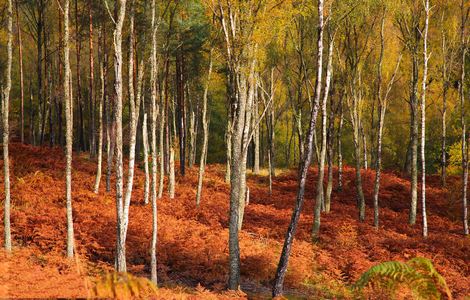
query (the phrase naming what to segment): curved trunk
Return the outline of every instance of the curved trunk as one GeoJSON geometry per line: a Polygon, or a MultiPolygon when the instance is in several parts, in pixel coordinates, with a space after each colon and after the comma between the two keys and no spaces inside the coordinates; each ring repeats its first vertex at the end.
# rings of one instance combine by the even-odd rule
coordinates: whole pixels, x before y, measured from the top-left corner
{"type": "Polygon", "coordinates": [[[321,91],[322,72],[323,64],[323,12],[324,0],[318,0],[318,14],[319,18],[318,25],[317,47],[318,51],[317,56],[317,79],[315,89],[315,100],[311,112],[309,129],[306,142],[306,151],[299,168],[299,180],[296,201],[291,220],[286,235],[280,259],[276,273],[272,293],[273,297],[280,296],[283,292],[283,284],[287,268],[295,232],[297,227],[304,199],[305,189],[308,171],[310,165],[313,152],[313,139],[316,122],[321,91]]]}

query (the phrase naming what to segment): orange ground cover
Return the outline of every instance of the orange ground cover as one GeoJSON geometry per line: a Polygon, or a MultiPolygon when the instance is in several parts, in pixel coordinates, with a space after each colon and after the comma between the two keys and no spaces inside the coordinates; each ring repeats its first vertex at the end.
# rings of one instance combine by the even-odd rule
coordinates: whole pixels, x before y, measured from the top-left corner
{"type": "MultiPolygon", "coordinates": [[[[310,244],[316,171],[309,176],[305,205],[297,233],[286,281],[286,293],[300,297],[318,297],[331,295],[331,291],[356,280],[361,273],[376,263],[389,260],[405,261],[414,256],[422,256],[432,259],[458,299],[470,294],[470,239],[462,236],[459,215],[458,193],[452,191],[458,186],[458,178],[451,178],[450,190],[440,189],[438,178],[430,177],[428,191],[429,239],[422,240],[420,226],[408,227],[409,180],[391,173],[384,173],[381,195],[381,225],[378,231],[373,228],[371,200],[373,188],[374,171],[363,171],[364,187],[368,206],[366,223],[358,223],[355,205],[354,170],[346,167],[343,192],[333,192],[332,213],[323,214],[320,241],[314,245],[310,244]]],[[[64,166],[63,150],[11,144],[12,192],[12,229],[15,250],[10,257],[0,251],[0,297],[86,297],[96,277],[113,268],[116,217],[115,212],[114,192],[106,193],[103,179],[99,196],[92,192],[96,165],[86,154],[74,156],[73,197],[75,233],[78,257],[73,263],[64,259],[66,230],[65,225],[64,166]]],[[[171,200],[166,196],[158,202],[158,276],[165,288],[160,290],[162,298],[226,298],[243,297],[243,294],[228,294],[223,292],[227,278],[228,252],[228,185],[223,182],[223,167],[215,165],[207,168],[204,191],[200,209],[195,206],[196,169],[189,170],[185,178],[177,177],[176,199],[171,200]]],[[[272,196],[268,195],[267,178],[259,176],[250,176],[248,183],[251,191],[250,204],[246,209],[244,226],[240,236],[242,267],[242,289],[251,297],[268,297],[270,288],[294,202],[297,184],[295,171],[275,177],[272,196]]],[[[131,273],[148,277],[149,251],[151,232],[151,206],[142,204],[144,175],[139,169],[136,174],[127,241],[128,268],[131,273]]],[[[0,198],[3,202],[3,175],[0,181],[0,198]]]]}

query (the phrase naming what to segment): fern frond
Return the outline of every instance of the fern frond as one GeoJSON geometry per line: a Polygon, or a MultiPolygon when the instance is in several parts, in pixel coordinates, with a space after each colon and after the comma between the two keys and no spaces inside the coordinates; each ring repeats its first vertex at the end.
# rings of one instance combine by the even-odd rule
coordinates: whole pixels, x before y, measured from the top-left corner
{"type": "Polygon", "coordinates": [[[448,299],[453,298],[444,278],[440,275],[434,267],[431,261],[425,258],[417,257],[405,263],[396,261],[385,262],[372,267],[362,275],[352,288],[360,291],[367,286],[373,289],[378,287],[387,289],[392,296],[395,292],[398,285],[408,287],[413,293],[415,299],[441,299],[441,291],[444,291],[448,299]]]}

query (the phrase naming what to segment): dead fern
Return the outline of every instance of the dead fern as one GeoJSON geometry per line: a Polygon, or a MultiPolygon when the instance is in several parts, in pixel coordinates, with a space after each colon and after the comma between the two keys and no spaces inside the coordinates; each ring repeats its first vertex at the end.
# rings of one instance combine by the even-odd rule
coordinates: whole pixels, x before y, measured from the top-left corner
{"type": "Polygon", "coordinates": [[[98,280],[94,288],[93,287],[91,298],[105,298],[124,299],[147,298],[151,296],[155,296],[157,292],[157,288],[149,279],[133,276],[126,273],[108,273],[98,280]]]}

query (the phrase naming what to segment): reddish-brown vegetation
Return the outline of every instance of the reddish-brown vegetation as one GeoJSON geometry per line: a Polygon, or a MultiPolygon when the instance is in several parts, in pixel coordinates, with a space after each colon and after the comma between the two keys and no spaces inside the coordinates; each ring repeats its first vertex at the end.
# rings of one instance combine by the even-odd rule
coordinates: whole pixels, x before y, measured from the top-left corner
{"type": "MultiPolygon", "coordinates": [[[[355,281],[360,274],[376,263],[389,260],[405,261],[412,257],[423,256],[432,259],[436,267],[446,279],[455,296],[462,298],[470,293],[470,239],[462,236],[458,212],[459,206],[452,191],[440,189],[438,178],[429,177],[428,198],[430,236],[424,240],[419,226],[410,227],[407,223],[409,196],[409,181],[391,173],[384,173],[381,194],[381,225],[378,231],[374,229],[371,205],[374,171],[364,171],[364,187],[368,204],[366,223],[358,223],[357,216],[353,169],[345,168],[344,192],[333,192],[332,213],[322,215],[321,239],[313,246],[310,241],[310,232],[312,224],[315,174],[310,175],[303,214],[299,226],[286,280],[286,292],[302,297],[310,295],[333,297],[346,292],[344,286],[355,281]]],[[[88,160],[86,155],[74,157],[73,190],[74,220],[78,258],[72,262],[65,260],[66,223],[65,204],[64,156],[61,149],[42,148],[13,144],[11,148],[12,190],[12,225],[14,250],[10,258],[0,252],[0,297],[86,297],[95,278],[113,269],[116,220],[114,192],[106,193],[102,185],[99,196],[93,193],[95,162],[88,160]]],[[[162,298],[209,297],[232,298],[242,294],[222,294],[227,278],[228,252],[228,185],[224,183],[222,166],[208,166],[200,209],[195,208],[197,169],[189,170],[185,178],[178,177],[175,199],[171,200],[166,197],[158,201],[158,279],[169,289],[159,289],[162,298]],[[201,286],[215,292],[210,293],[201,286]]],[[[256,176],[249,177],[251,196],[240,238],[242,261],[242,289],[250,295],[269,296],[270,285],[278,260],[285,232],[291,215],[297,185],[295,172],[288,172],[274,179],[273,196],[268,195],[267,178],[256,176]]],[[[131,207],[127,246],[128,268],[131,273],[148,277],[151,233],[151,206],[142,204],[144,173],[137,171],[131,207]]],[[[454,179],[450,186],[458,184],[458,179],[454,179]]]]}

